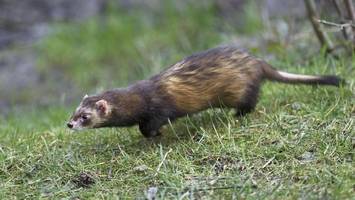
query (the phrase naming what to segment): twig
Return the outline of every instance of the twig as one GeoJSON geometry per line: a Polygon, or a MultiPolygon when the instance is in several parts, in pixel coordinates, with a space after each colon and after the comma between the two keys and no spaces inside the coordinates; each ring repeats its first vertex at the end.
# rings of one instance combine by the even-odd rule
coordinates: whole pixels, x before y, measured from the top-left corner
{"type": "Polygon", "coordinates": [[[318,19],[317,22],[323,24],[331,26],[334,26],[340,28],[342,30],[346,28],[347,27],[351,27],[355,28],[355,24],[349,23],[338,24],[338,23],[331,22],[324,20],[318,19]]]}
{"type": "Polygon", "coordinates": [[[173,150],[171,149],[169,149],[169,151],[165,153],[165,154],[162,160],[158,166],[155,174],[153,175],[156,176],[157,176],[158,172],[159,172],[161,167],[166,159],[168,154],[173,150]]]}
{"type": "Polygon", "coordinates": [[[264,168],[272,162],[275,158],[275,156],[273,157],[266,162],[261,168],[262,170],[264,168]]]}
{"type": "Polygon", "coordinates": [[[316,6],[314,0],[304,0],[307,12],[309,19],[311,22],[314,30],[318,39],[322,46],[323,46],[326,48],[326,52],[330,53],[333,51],[334,47],[331,41],[328,37],[326,33],[322,30],[320,25],[317,21],[319,18],[318,14],[316,12],[316,6]]]}
{"type": "Polygon", "coordinates": [[[229,186],[213,187],[197,188],[194,189],[194,191],[199,191],[214,190],[220,190],[229,189],[240,188],[243,186],[235,185],[233,186],[229,186]]]}

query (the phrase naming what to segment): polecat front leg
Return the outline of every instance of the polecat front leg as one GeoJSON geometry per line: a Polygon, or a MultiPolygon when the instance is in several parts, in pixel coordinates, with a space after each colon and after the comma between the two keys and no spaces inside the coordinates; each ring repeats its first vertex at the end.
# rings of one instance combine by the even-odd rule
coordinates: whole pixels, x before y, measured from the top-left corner
{"type": "Polygon", "coordinates": [[[154,137],[162,134],[161,133],[160,130],[159,132],[160,127],[166,123],[167,121],[168,120],[157,118],[152,118],[154,119],[144,120],[140,122],[139,123],[139,129],[144,136],[144,137],[149,138],[154,137]]]}

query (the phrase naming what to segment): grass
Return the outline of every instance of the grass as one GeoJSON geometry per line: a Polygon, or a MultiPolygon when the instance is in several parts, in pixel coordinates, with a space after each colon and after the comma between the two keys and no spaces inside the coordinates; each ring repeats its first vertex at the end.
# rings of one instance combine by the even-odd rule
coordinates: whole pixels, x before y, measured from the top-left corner
{"type": "MultiPolygon", "coordinates": [[[[46,109],[17,112],[6,118],[0,118],[0,199],[109,199],[118,197],[143,199],[154,194],[159,199],[198,199],[202,198],[251,199],[352,199],[354,191],[354,166],[353,162],[354,136],[354,83],[355,72],[353,66],[355,57],[349,57],[338,60],[316,56],[302,63],[305,67],[298,67],[299,61],[294,59],[292,50],[287,50],[288,54],[275,55],[282,58],[271,62],[278,68],[292,72],[315,74],[337,74],[347,79],[348,85],[342,88],[297,86],[266,82],[263,87],[259,103],[255,111],[244,118],[234,119],[232,110],[224,109],[210,110],[178,120],[162,128],[163,136],[152,140],[144,139],[138,131],[137,127],[93,130],[78,132],[72,132],[65,128],[65,122],[76,105],[59,104],[46,109]]],[[[206,15],[207,10],[193,9],[184,16],[177,11],[169,17],[157,21],[153,20],[151,26],[144,25],[142,18],[128,13],[112,13],[113,18],[109,18],[105,31],[100,31],[95,18],[78,26],[59,25],[60,31],[47,39],[41,48],[47,51],[41,54],[42,73],[47,73],[54,68],[67,75],[69,80],[83,88],[108,87],[112,85],[124,85],[133,80],[146,77],[196,50],[210,47],[223,41],[218,33],[211,26],[215,23],[213,8],[205,7],[211,15],[200,22],[199,16],[206,15]],[[204,31],[200,34],[193,34],[197,23],[204,31]],[[110,75],[119,77],[111,83],[106,83],[110,75]],[[135,34],[136,29],[147,34],[135,34]],[[170,21],[174,29],[168,29],[170,21]],[[116,33],[123,38],[113,37],[116,33]],[[158,30],[148,30],[152,26],[158,30]]],[[[150,21],[149,16],[143,20],[150,21]]]]}
{"type": "MultiPolygon", "coordinates": [[[[317,88],[269,83],[264,84],[261,100],[255,112],[242,119],[235,119],[229,110],[211,110],[189,117],[181,119],[163,128],[164,136],[153,140],[146,140],[141,136],[136,127],[72,132],[66,129],[64,124],[72,108],[53,108],[41,112],[35,111],[25,114],[16,114],[1,122],[0,169],[0,198],[77,198],[98,198],[133,197],[144,198],[149,188],[157,188],[157,198],[198,198],[203,197],[246,198],[293,199],[297,198],[316,199],[324,198],[337,199],[350,199],[353,193],[354,182],[353,149],[354,103],[353,99],[354,87],[354,71],[334,60],[338,72],[350,80],[349,85],[339,89],[327,87],[317,88]]],[[[323,63],[309,65],[309,71],[324,72],[323,63]]]]}

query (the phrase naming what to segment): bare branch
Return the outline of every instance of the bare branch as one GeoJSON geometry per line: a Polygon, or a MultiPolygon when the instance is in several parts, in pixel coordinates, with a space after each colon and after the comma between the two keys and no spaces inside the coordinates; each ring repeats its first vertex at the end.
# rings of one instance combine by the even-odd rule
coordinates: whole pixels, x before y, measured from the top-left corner
{"type": "Polygon", "coordinates": [[[345,0],[346,9],[347,9],[349,17],[350,17],[353,22],[355,22],[355,13],[354,6],[352,0],[345,0]]]}
{"type": "MultiPolygon", "coordinates": [[[[341,22],[342,23],[346,22],[345,21],[345,14],[338,0],[334,0],[332,1],[336,9],[339,16],[340,16],[341,22]]],[[[341,30],[343,35],[346,40],[349,40],[351,38],[351,34],[350,36],[346,29],[343,29],[341,30]]]]}
{"type": "MultiPolygon", "coordinates": [[[[346,8],[348,12],[348,14],[352,21],[352,23],[355,23],[355,13],[354,6],[352,0],[344,0],[346,8]]],[[[352,36],[353,48],[355,52],[355,28],[353,25],[352,30],[352,34],[353,32],[352,36]]]]}
{"type": "Polygon", "coordinates": [[[344,15],[340,5],[338,1],[339,0],[334,0],[332,1],[335,7],[337,12],[340,16],[342,18],[344,18],[344,15]]]}
{"type": "Polygon", "coordinates": [[[318,39],[321,44],[321,45],[325,47],[327,52],[333,52],[331,51],[335,48],[334,47],[331,41],[328,36],[321,28],[320,22],[319,24],[317,20],[319,17],[316,11],[316,6],[314,0],[304,0],[307,12],[309,19],[311,22],[314,30],[318,39]]]}

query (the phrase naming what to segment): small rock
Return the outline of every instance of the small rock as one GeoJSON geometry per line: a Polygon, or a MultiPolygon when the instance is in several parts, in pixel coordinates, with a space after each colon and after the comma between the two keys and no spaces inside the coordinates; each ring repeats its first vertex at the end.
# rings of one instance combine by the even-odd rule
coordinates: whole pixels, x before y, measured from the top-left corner
{"type": "Polygon", "coordinates": [[[149,189],[148,187],[147,194],[147,198],[148,200],[152,200],[156,199],[156,196],[158,189],[157,187],[150,187],[149,189]]]}
{"type": "Polygon", "coordinates": [[[315,159],[315,155],[311,152],[308,151],[304,153],[299,157],[299,161],[300,160],[304,162],[309,162],[314,160],[315,159]]]}
{"type": "Polygon", "coordinates": [[[139,172],[143,172],[148,170],[149,169],[148,166],[144,165],[140,165],[135,167],[134,166],[133,170],[139,172]]]}
{"type": "Polygon", "coordinates": [[[302,106],[300,103],[295,102],[295,104],[294,102],[291,106],[293,110],[301,110],[302,106]]]}

